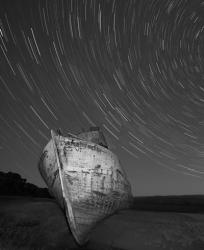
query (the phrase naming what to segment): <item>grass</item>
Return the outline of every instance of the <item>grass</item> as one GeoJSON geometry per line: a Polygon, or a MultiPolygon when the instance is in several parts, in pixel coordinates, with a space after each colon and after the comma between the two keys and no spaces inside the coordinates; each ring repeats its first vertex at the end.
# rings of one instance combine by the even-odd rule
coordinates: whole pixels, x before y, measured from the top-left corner
{"type": "Polygon", "coordinates": [[[53,200],[43,199],[29,199],[27,202],[26,199],[22,199],[21,202],[15,198],[12,203],[8,197],[7,201],[4,197],[4,199],[0,201],[0,249],[76,249],[77,247],[71,235],[69,230],[63,213],[53,200]]]}
{"type": "Polygon", "coordinates": [[[198,204],[203,204],[204,199],[197,197],[192,198],[186,197],[179,200],[178,197],[169,199],[165,197],[143,198],[136,198],[134,204],[136,208],[120,211],[100,223],[91,234],[90,241],[86,246],[79,247],[74,240],[68,226],[64,215],[62,211],[52,199],[12,197],[0,197],[0,249],[3,250],[63,250],[67,249],[76,250],[120,250],[124,249],[153,250],[204,250],[204,214],[198,212],[202,210],[202,205],[199,209],[198,204]],[[182,209],[186,209],[186,204],[190,204],[190,210],[197,211],[193,214],[185,213],[181,213],[182,209]],[[145,210],[152,210],[154,209],[158,212],[152,211],[146,211],[145,210]],[[143,211],[138,211],[140,206],[143,211]],[[165,212],[161,212],[163,207],[165,212]]]}

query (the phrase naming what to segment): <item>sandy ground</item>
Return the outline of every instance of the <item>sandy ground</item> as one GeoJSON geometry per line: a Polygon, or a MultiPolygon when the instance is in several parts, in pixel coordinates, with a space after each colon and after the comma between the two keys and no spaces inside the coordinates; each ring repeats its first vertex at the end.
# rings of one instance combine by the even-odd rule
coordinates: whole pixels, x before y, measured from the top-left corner
{"type": "Polygon", "coordinates": [[[204,214],[196,214],[160,212],[150,212],[131,210],[127,210],[121,211],[101,222],[91,234],[89,243],[83,247],[79,247],[75,242],[69,230],[63,213],[54,200],[45,199],[23,198],[12,198],[0,197],[0,250],[31,249],[72,249],[109,250],[113,249],[144,250],[204,250],[204,214]]]}

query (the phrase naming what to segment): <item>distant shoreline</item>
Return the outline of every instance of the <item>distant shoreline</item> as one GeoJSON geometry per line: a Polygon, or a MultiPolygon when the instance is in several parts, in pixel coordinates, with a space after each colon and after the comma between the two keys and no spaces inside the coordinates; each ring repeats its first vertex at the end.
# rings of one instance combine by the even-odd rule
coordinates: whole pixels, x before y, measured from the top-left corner
{"type": "Polygon", "coordinates": [[[31,196],[27,195],[29,196],[21,195],[23,196],[17,195],[0,195],[0,200],[3,199],[19,199],[23,200],[21,199],[29,200],[27,199],[32,200],[39,200],[37,199],[41,200],[45,200],[54,201],[56,200],[52,197],[48,198],[50,197],[41,197],[31,196]]]}
{"type": "MultiPolygon", "coordinates": [[[[185,213],[204,213],[204,196],[200,195],[189,195],[185,196],[164,196],[142,197],[135,197],[134,196],[133,203],[130,209],[132,210],[143,211],[164,212],[185,213]]],[[[36,197],[32,196],[6,195],[0,195],[0,201],[12,200],[39,201],[49,201],[56,202],[54,198],[50,197],[36,197]]]]}
{"type": "Polygon", "coordinates": [[[143,211],[150,211],[169,212],[190,213],[204,213],[204,195],[190,195],[174,196],[170,195],[172,196],[162,196],[138,197],[134,197],[133,208],[133,209],[143,211]]]}

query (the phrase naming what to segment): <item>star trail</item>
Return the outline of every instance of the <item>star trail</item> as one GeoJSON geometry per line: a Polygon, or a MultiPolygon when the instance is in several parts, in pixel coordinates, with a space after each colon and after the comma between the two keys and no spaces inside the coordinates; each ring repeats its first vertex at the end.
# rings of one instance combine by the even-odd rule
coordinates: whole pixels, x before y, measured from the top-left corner
{"type": "Polygon", "coordinates": [[[65,132],[77,133],[92,126],[100,126],[104,132],[111,148],[119,157],[132,185],[133,193],[137,195],[203,193],[204,187],[204,59],[204,1],[180,0],[139,0],[135,1],[109,0],[70,0],[64,1],[50,0],[8,1],[1,1],[0,18],[0,145],[1,170],[19,172],[30,181],[39,185],[44,185],[37,168],[38,159],[43,148],[50,138],[50,130],[60,128],[65,132]]]}

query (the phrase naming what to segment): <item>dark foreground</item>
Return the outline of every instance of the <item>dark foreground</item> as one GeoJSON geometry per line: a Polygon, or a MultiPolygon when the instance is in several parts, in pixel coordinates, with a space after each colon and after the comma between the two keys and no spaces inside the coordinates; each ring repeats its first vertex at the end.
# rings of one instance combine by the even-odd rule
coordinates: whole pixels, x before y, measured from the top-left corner
{"type": "Polygon", "coordinates": [[[100,223],[91,234],[90,241],[86,246],[82,247],[77,246],[69,230],[63,213],[54,200],[38,198],[16,198],[0,197],[0,250],[31,249],[82,249],[109,250],[113,249],[152,250],[204,250],[204,214],[197,213],[191,214],[186,213],[162,212],[127,210],[121,211],[100,223]]]}

